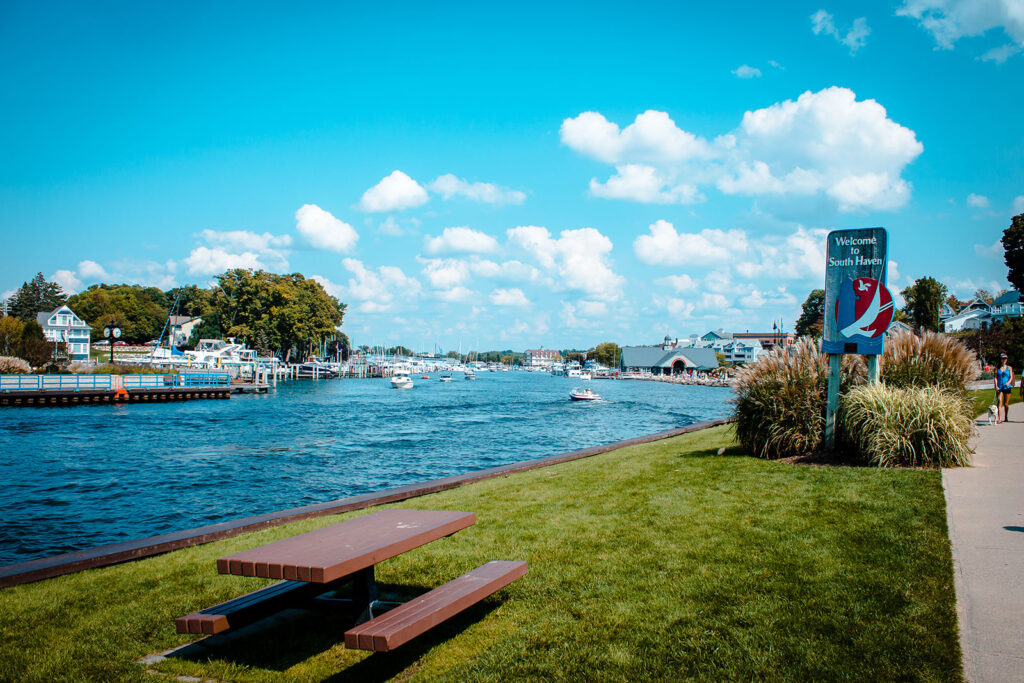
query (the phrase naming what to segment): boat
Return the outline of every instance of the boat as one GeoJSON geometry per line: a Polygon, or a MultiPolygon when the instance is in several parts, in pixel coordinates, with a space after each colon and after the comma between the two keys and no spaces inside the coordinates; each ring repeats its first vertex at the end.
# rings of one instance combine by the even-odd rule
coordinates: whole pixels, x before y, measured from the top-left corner
{"type": "Polygon", "coordinates": [[[427,375],[421,375],[421,379],[424,380],[429,380],[429,376],[427,375]]]}
{"type": "Polygon", "coordinates": [[[576,401],[594,401],[601,400],[601,396],[594,392],[588,388],[586,389],[574,388],[570,395],[571,400],[576,401]]]}
{"type": "Polygon", "coordinates": [[[443,383],[452,382],[452,378],[451,374],[447,374],[445,375],[441,375],[440,378],[440,382],[445,382],[443,383]]]}
{"type": "Polygon", "coordinates": [[[468,380],[475,380],[476,376],[473,370],[467,368],[465,371],[465,379],[468,380]]]}
{"type": "Polygon", "coordinates": [[[414,385],[411,377],[407,374],[399,372],[392,376],[390,380],[392,387],[396,389],[412,389],[414,385]]]}
{"type": "Polygon", "coordinates": [[[584,372],[582,373],[581,373],[579,378],[582,380],[586,381],[590,381],[592,378],[592,374],[589,372],[584,372]]]}

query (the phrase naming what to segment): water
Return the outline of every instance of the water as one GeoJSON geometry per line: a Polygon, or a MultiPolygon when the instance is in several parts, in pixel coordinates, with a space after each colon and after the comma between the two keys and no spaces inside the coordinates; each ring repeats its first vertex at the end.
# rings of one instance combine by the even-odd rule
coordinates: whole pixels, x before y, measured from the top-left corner
{"type": "Polygon", "coordinates": [[[177,403],[0,409],[0,565],[330,500],[531,459],[725,416],[730,410],[731,389],[626,381],[593,381],[589,383],[537,373],[480,373],[474,383],[456,373],[451,384],[417,378],[414,390],[393,390],[387,380],[292,381],[265,395],[237,395],[228,400],[196,400],[177,403]],[[587,384],[605,398],[597,403],[570,402],[567,395],[573,386],[587,384]]]}

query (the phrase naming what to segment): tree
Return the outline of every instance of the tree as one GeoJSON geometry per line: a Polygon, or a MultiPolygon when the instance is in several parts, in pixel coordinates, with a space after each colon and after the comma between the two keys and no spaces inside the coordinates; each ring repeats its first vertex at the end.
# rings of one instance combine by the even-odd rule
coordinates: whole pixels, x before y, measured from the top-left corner
{"type": "Polygon", "coordinates": [[[913,326],[919,329],[937,330],[939,322],[939,309],[947,294],[947,287],[931,277],[923,277],[916,280],[914,284],[901,291],[902,295],[906,301],[904,309],[913,326]]]}
{"type": "Polygon", "coordinates": [[[16,355],[22,336],[25,325],[21,320],[13,316],[0,317],[0,356],[9,356],[16,355]]]}
{"type": "Polygon", "coordinates": [[[980,288],[975,291],[974,295],[974,299],[979,299],[987,304],[991,304],[995,297],[993,295],[988,289],[980,288]]]}
{"type": "Polygon", "coordinates": [[[814,289],[809,294],[802,306],[802,312],[795,325],[796,336],[807,336],[819,339],[823,335],[825,293],[823,289],[814,289]]]}
{"type": "Polygon", "coordinates": [[[1004,258],[1008,271],[1007,279],[1018,292],[1024,292],[1024,213],[1012,217],[1010,226],[1004,231],[1002,241],[1004,249],[1004,258]]]}
{"type": "Polygon", "coordinates": [[[11,298],[10,310],[14,316],[24,321],[35,320],[38,312],[50,312],[66,302],[67,298],[60,285],[47,281],[40,271],[30,282],[24,283],[11,298]]]}
{"type": "Polygon", "coordinates": [[[606,342],[596,346],[594,349],[588,352],[588,356],[594,359],[601,364],[610,367],[616,367],[620,364],[622,355],[621,349],[615,342],[606,342]]]}
{"type": "Polygon", "coordinates": [[[103,327],[114,326],[121,328],[122,339],[129,342],[142,343],[158,337],[164,329],[169,313],[166,294],[158,288],[124,284],[112,285],[92,285],[86,290],[69,298],[67,304],[92,327],[94,338],[101,338],[103,327]]]}
{"type": "Polygon", "coordinates": [[[961,300],[953,294],[951,293],[946,296],[945,303],[955,312],[953,313],[959,312],[962,307],[966,305],[967,302],[961,300]]]}
{"type": "Polygon", "coordinates": [[[43,367],[54,358],[55,344],[46,340],[41,327],[35,319],[25,322],[18,348],[17,355],[26,361],[34,368],[43,367]]]}

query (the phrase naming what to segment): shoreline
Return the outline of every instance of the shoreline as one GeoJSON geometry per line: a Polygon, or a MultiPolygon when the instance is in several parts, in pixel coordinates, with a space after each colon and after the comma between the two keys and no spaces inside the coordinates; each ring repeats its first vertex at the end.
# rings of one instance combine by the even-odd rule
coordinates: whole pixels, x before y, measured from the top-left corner
{"type": "Polygon", "coordinates": [[[352,511],[405,500],[460,487],[475,482],[589,457],[626,447],[670,438],[684,434],[731,423],[731,417],[716,420],[697,422],[689,425],[591,447],[466,473],[305,506],[256,515],[211,525],[60,554],[0,567],[0,588],[29,583],[91,569],[129,562],[187,547],[203,544],[249,532],[300,520],[352,511]]]}

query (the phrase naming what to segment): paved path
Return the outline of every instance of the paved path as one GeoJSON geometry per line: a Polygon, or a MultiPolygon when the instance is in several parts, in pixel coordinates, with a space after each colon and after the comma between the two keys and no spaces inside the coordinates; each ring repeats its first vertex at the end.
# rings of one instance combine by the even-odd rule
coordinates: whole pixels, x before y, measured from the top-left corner
{"type": "Polygon", "coordinates": [[[1024,681],[1024,404],[1010,406],[1010,422],[989,426],[987,418],[978,421],[979,438],[973,467],[943,470],[943,481],[946,492],[949,528],[952,542],[960,633],[966,678],[973,683],[1024,681]]]}

